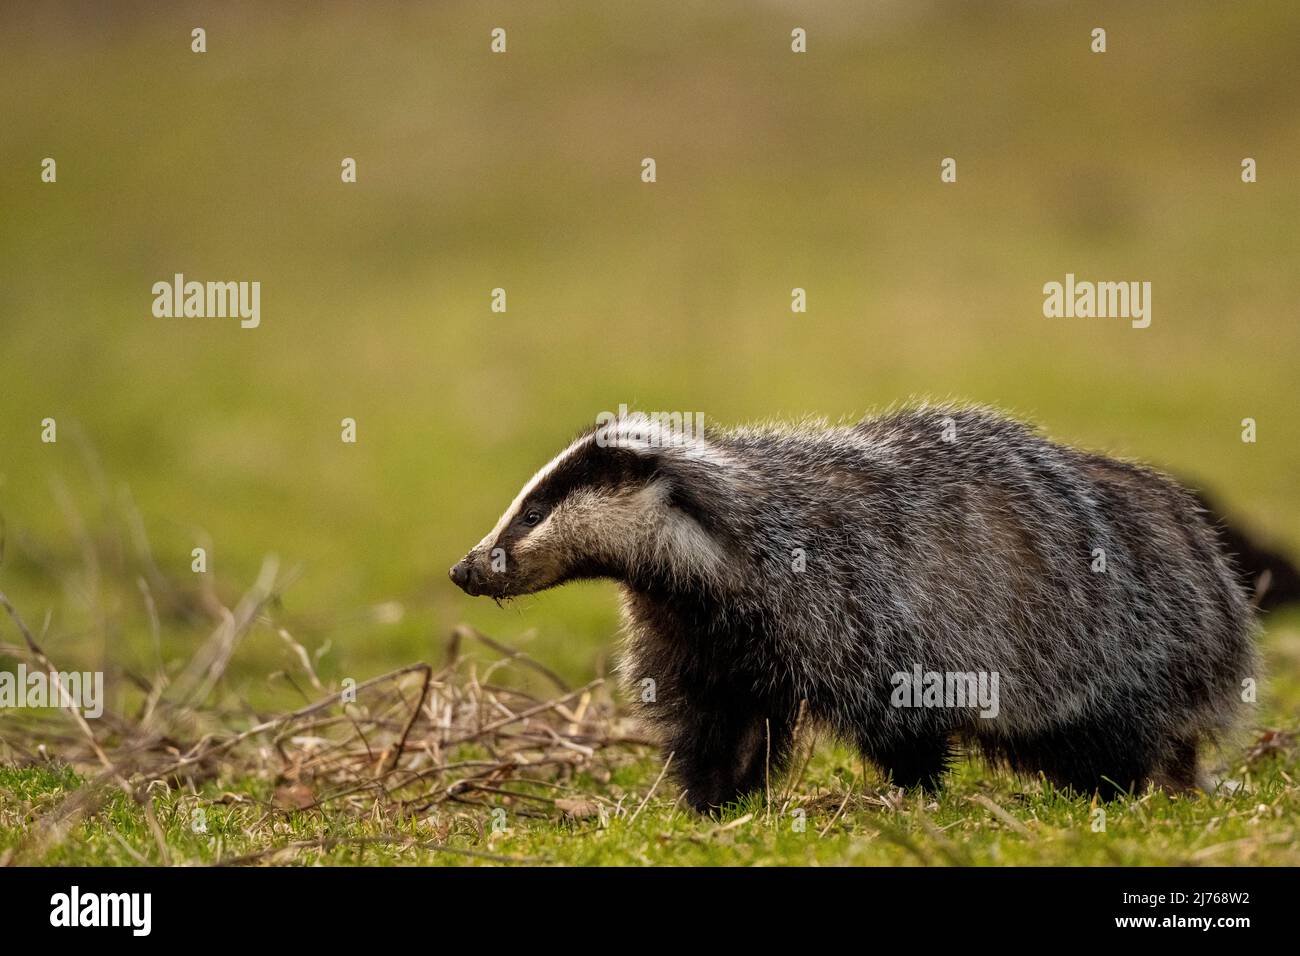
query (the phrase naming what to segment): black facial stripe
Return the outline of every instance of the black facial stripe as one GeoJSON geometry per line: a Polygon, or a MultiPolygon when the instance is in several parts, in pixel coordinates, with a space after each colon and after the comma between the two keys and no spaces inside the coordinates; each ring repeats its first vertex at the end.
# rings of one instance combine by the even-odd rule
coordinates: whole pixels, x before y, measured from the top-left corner
{"type": "Polygon", "coordinates": [[[554,505],[580,488],[610,489],[642,484],[649,480],[655,470],[655,463],[651,459],[626,449],[597,447],[593,442],[560,464],[533,494],[547,505],[554,505]]]}
{"type": "Polygon", "coordinates": [[[530,509],[537,508],[545,515],[576,491],[584,488],[611,489],[648,483],[656,472],[656,464],[652,457],[643,456],[631,450],[612,447],[601,448],[591,441],[562,461],[523,501],[514,518],[498,540],[498,546],[508,548],[525,537],[537,526],[529,526],[524,520],[530,509]]]}

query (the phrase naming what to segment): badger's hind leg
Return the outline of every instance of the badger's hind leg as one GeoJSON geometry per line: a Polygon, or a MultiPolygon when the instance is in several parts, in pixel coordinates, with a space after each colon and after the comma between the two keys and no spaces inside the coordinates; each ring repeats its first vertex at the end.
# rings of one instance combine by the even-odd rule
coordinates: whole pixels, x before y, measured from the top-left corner
{"type": "Polygon", "coordinates": [[[1160,763],[1152,781],[1155,785],[1172,793],[1193,793],[1205,788],[1202,776],[1198,773],[1197,756],[1197,741],[1194,737],[1177,739],[1171,745],[1168,752],[1160,763]]]}
{"type": "Polygon", "coordinates": [[[861,741],[860,746],[865,756],[879,767],[892,781],[893,785],[908,790],[919,788],[932,793],[941,788],[943,779],[953,759],[953,749],[947,736],[942,734],[916,736],[908,739],[887,742],[861,741]]]}
{"type": "Polygon", "coordinates": [[[1029,734],[982,736],[978,743],[990,764],[1001,764],[1024,776],[1033,777],[1043,776],[1057,788],[1088,796],[1096,794],[1107,802],[1128,793],[1141,791],[1154,776],[1161,763],[1162,750],[1136,727],[1114,716],[1097,716],[1029,734]]]}

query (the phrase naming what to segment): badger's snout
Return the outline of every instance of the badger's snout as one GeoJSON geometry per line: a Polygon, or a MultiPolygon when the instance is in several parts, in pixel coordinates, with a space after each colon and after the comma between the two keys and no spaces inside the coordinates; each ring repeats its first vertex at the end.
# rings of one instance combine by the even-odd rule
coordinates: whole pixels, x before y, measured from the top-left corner
{"type": "Polygon", "coordinates": [[[466,593],[472,596],[478,596],[484,593],[483,584],[483,572],[478,563],[474,561],[472,555],[468,555],[453,566],[448,573],[452,582],[466,593]]]}

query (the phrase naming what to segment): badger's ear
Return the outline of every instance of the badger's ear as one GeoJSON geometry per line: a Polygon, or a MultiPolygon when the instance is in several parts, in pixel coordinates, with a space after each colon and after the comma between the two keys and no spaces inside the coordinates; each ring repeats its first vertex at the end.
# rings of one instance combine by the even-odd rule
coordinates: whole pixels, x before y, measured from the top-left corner
{"type": "Polygon", "coordinates": [[[615,447],[642,454],[652,455],[663,449],[683,446],[703,438],[702,420],[697,424],[696,418],[679,415],[649,415],[642,413],[635,413],[613,416],[609,413],[602,413],[594,430],[597,447],[615,447]]]}
{"type": "Polygon", "coordinates": [[[702,416],[676,413],[653,415],[635,413],[607,420],[599,419],[593,431],[594,442],[597,447],[621,449],[648,460],[668,462],[679,461],[707,463],[720,458],[720,453],[705,432],[702,416]]]}
{"type": "Polygon", "coordinates": [[[640,462],[646,476],[662,488],[664,504],[691,518],[710,532],[718,531],[720,518],[733,507],[734,495],[738,493],[736,469],[723,452],[703,434],[664,429],[656,423],[643,421],[619,431],[620,447],[640,462]]]}

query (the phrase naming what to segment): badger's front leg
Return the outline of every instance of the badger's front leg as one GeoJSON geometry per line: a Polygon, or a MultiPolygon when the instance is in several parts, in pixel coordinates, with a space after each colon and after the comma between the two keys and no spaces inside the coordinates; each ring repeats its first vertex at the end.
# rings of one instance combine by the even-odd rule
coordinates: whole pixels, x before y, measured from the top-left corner
{"type": "Polygon", "coordinates": [[[752,713],[739,714],[732,712],[696,710],[682,715],[664,737],[663,749],[672,755],[674,776],[685,791],[685,799],[698,810],[707,811],[734,801],[761,786],[766,741],[762,721],[752,713]]]}
{"type": "Polygon", "coordinates": [[[661,725],[664,752],[672,754],[672,773],[683,789],[688,803],[701,812],[711,811],[751,793],[762,790],[769,776],[774,776],[786,766],[791,744],[791,721],[784,715],[769,717],[753,709],[733,706],[704,708],[686,706],[668,725],[661,725]]]}
{"type": "Polygon", "coordinates": [[[797,708],[788,706],[788,698],[764,698],[754,692],[754,677],[736,672],[733,645],[724,643],[676,604],[656,601],[636,592],[629,592],[625,609],[629,616],[630,640],[620,669],[625,688],[642,723],[660,745],[665,759],[671,754],[670,776],[684,789],[687,803],[705,813],[763,788],[769,773],[773,778],[786,765],[790,752],[797,708]]]}

